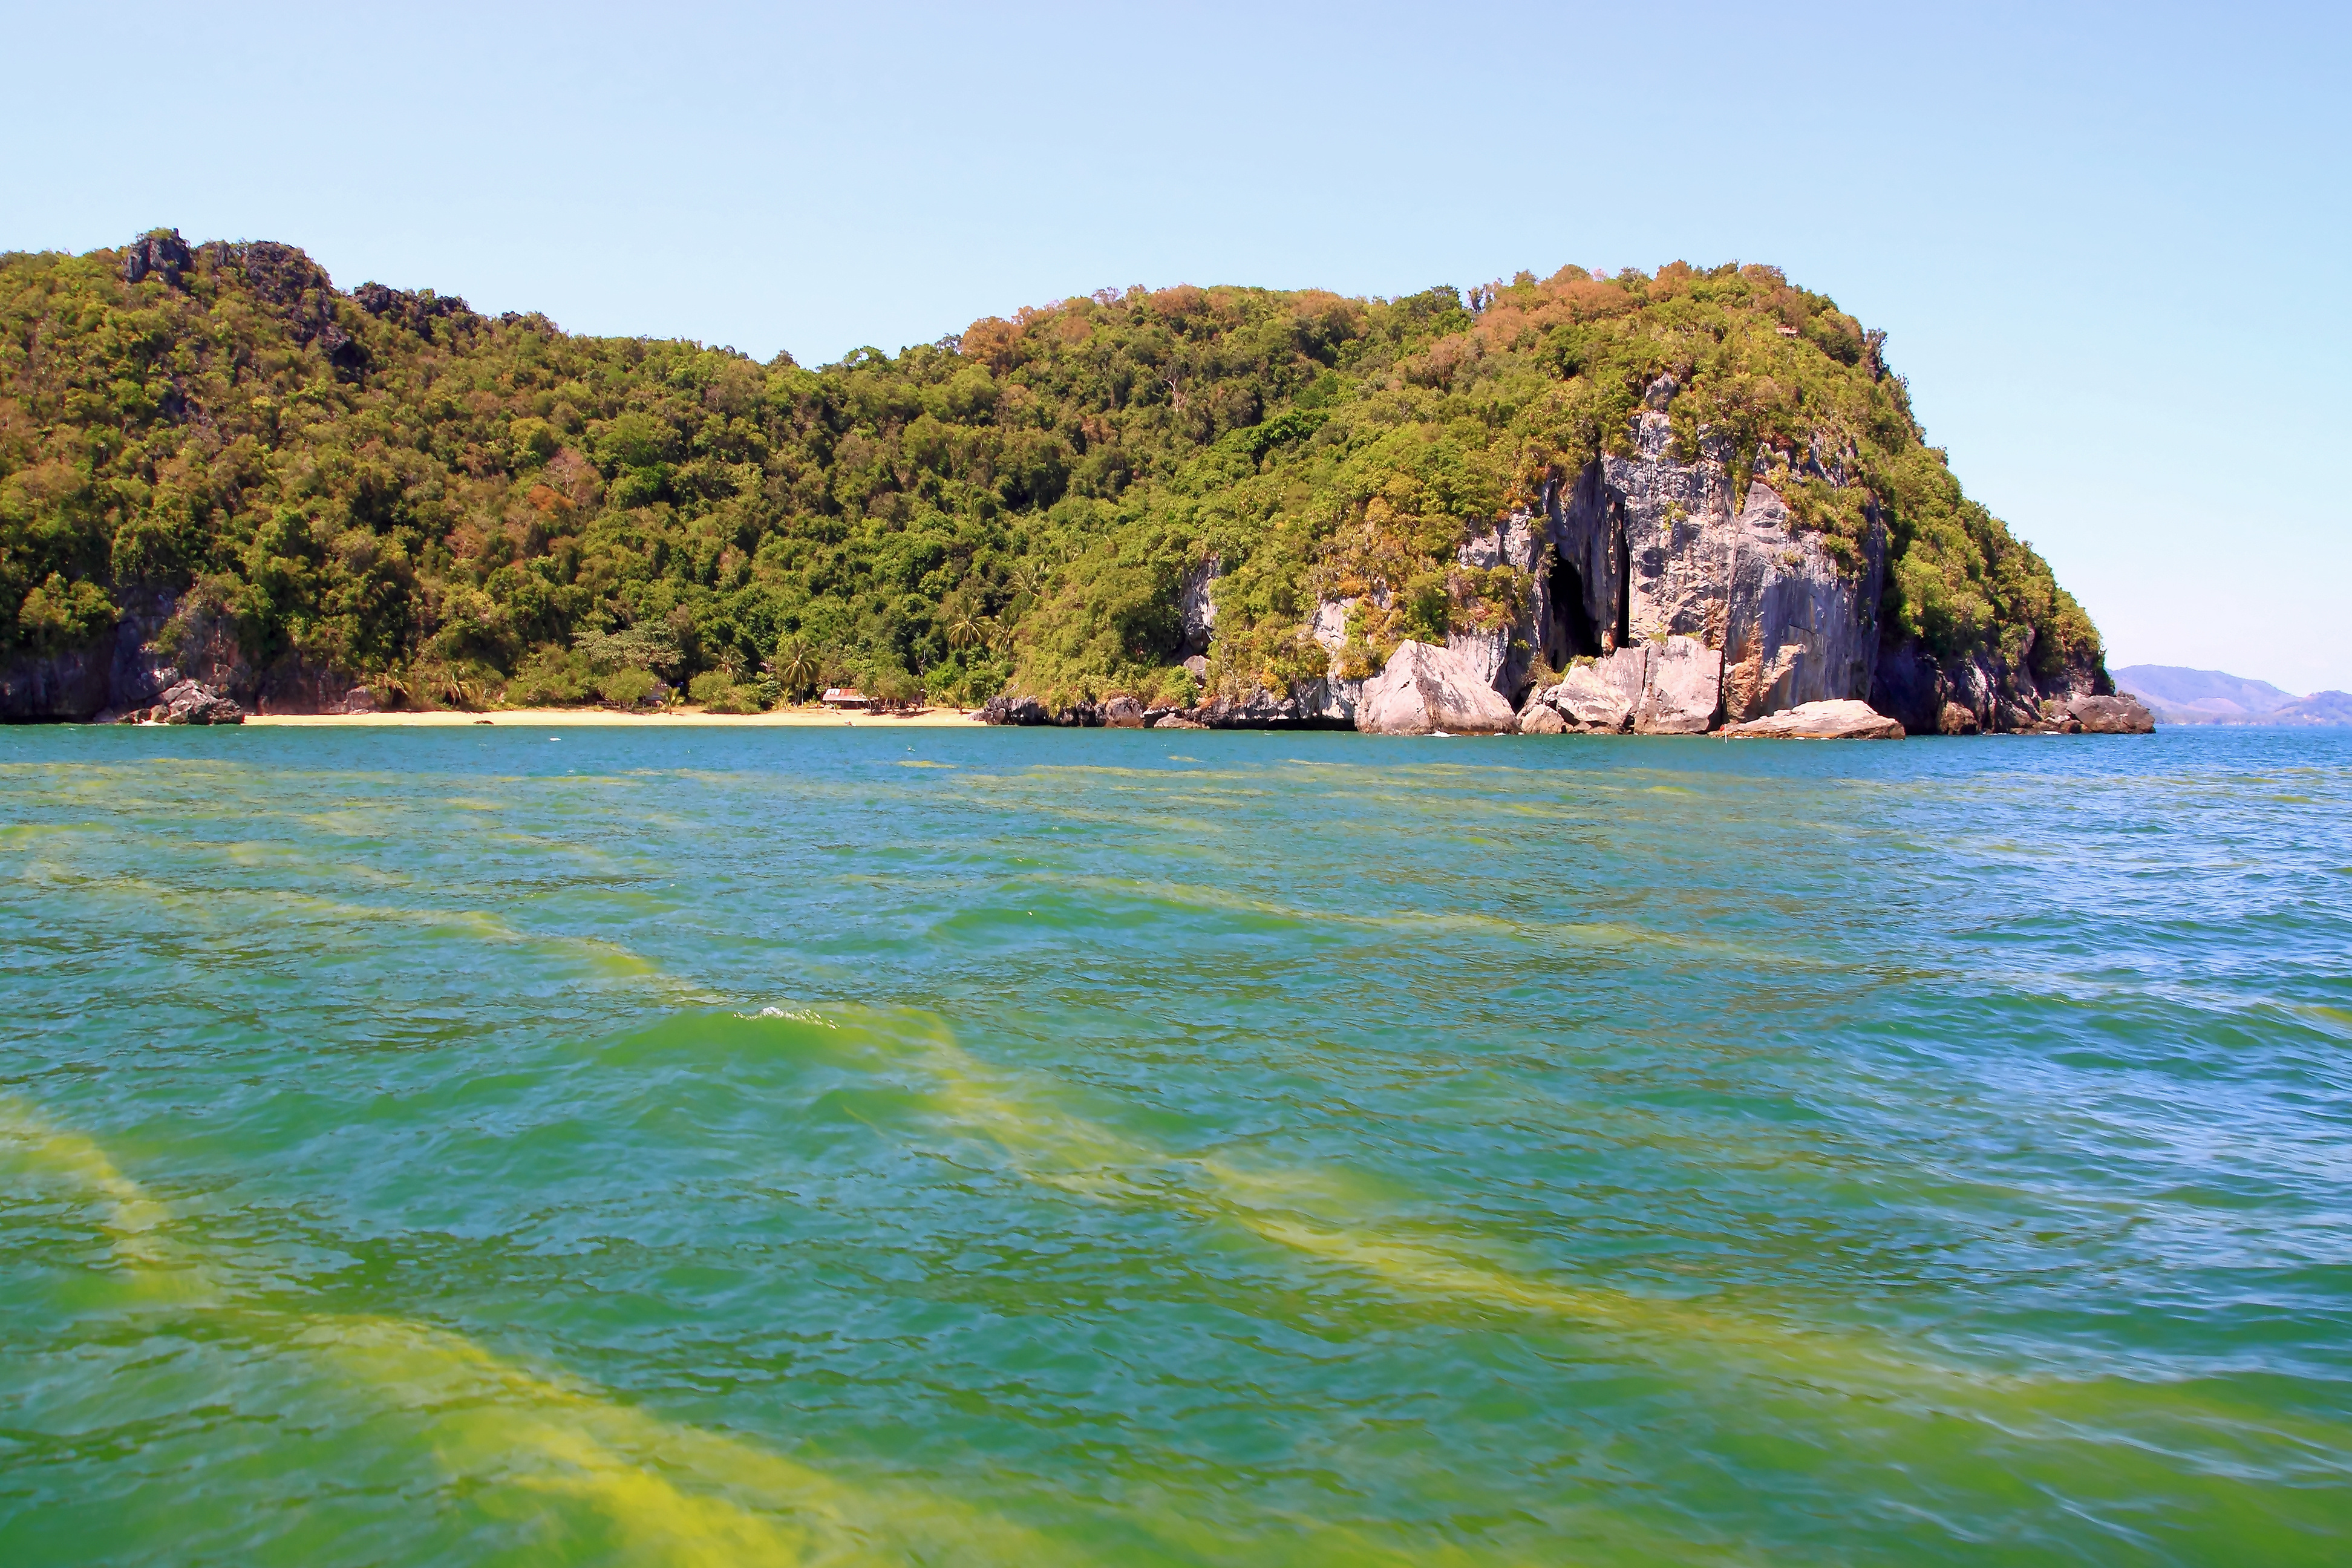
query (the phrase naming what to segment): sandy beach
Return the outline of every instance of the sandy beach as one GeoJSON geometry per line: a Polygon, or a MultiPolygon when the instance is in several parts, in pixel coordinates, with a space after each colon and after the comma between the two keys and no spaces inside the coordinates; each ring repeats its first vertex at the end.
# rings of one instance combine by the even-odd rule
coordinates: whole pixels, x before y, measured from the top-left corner
{"type": "Polygon", "coordinates": [[[929,728],[980,726],[978,713],[943,707],[904,715],[850,713],[814,709],[790,709],[747,715],[718,714],[688,706],[639,714],[603,709],[514,709],[480,711],[422,710],[316,715],[251,715],[244,721],[248,725],[299,727],[516,725],[531,727],[598,726],[660,728],[687,726],[929,728]]]}

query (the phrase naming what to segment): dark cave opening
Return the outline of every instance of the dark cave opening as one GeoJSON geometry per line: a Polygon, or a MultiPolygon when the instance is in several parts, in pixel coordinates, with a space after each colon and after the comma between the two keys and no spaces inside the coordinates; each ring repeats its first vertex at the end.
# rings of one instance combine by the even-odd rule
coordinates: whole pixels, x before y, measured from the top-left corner
{"type": "Polygon", "coordinates": [[[1562,642],[1563,663],[1566,658],[1598,656],[1602,651],[1598,629],[1588,606],[1581,574],[1574,563],[1565,558],[1555,558],[1549,584],[1555,624],[1562,642]]]}

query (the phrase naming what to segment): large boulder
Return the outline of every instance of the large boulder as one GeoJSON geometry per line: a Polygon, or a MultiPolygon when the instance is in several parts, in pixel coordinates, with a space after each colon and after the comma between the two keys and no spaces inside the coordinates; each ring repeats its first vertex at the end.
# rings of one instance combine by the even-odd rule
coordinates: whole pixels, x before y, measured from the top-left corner
{"type": "Polygon", "coordinates": [[[2079,722],[2083,731],[2093,733],[2152,733],[2156,721],[2149,710],[2135,698],[2126,696],[2074,696],[2064,704],[2066,714],[2079,722]]]}
{"type": "Polygon", "coordinates": [[[1643,700],[1633,717],[1633,730],[1645,734],[1690,734],[1706,732],[1712,725],[1720,701],[1723,657],[1696,637],[1670,634],[1651,654],[1643,700]]]}
{"type": "Polygon", "coordinates": [[[1900,722],[1878,713],[1866,703],[1855,699],[1816,700],[1725,728],[1720,733],[1727,738],[1834,739],[1902,739],[1906,732],[1900,722]]]}
{"type": "Polygon", "coordinates": [[[243,723],[247,714],[238,703],[200,682],[184,679],[162,693],[148,716],[150,721],[174,724],[216,725],[243,723]]]}
{"type": "Polygon", "coordinates": [[[1035,697],[1007,693],[992,698],[981,709],[980,719],[982,723],[992,725],[1034,726],[1050,725],[1055,721],[1055,715],[1035,697]]]}
{"type": "Polygon", "coordinates": [[[1391,734],[1427,734],[1434,732],[1496,733],[1509,731],[1517,717],[1508,702],[1481,678],[1479,670],[1458,654],[1410,639],[1397,646],[1380,674],[1366,682],[1354,717],[1358,731],[1391,734]]]}
{"type": "Polygon", "coordinates": [[[1120,728],[1144,728],[1144,709],[1135,698],[1123,694],[1116,694],[1105,699],[1100,707],[1101,722],[1105,727],[1120,728]]]}
{"type": "Polygon", "coordinates": [[[1517,727],[1518,732],[1528,734],[1557,734],[1565,732],[1568,725],[1556,710],[1540,700],[1531,700],[1520,714],[1517,727]]]}
{"type": "Polygon", "coordinates": [[[1543,694],[1543,700],[1580,730],[1616,732],[1629,728],[1646,687],[1650,649],[1643,645],[1619,649],[1602,658],[1579,661],[1559,683],[1543,694]]]}

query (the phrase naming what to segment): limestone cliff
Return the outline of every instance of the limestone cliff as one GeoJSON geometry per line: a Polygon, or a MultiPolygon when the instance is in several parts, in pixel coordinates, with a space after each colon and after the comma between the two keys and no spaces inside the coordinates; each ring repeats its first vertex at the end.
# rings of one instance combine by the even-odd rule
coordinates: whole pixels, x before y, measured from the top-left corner
{"type": "MultiPolygon", "coordinates": [[[[1521,710],[1522,728],[1602,732],[1704,733],[1815,703],[1863,700],[1914,733],[2068,728],[2067,704],[2112,691],[2095,665],[2036,678],[2029,642],[2015,660],[1989,650],[1939,663],[1915,640],[1884,636],[1879,612],[1886,568],[1886,531],[1874,497],[1859,494],[1860,540],[1807,526],[1776,485],[1808,479],[1841,490],[1852,482],[1840,458],[1817,451],[1759,451],[1744,485],[1724,444],[1702,429],[1688,458],[1676,456],[1669,381],[1660,384],[1633,420],[1627,451],[1599,456],[1577,475],[1545,486],[1540,509],[1522,510],[1459,548],[1465,568],[1513,567],[1527,582],[1526,612],[1511,626],[1452,634],[1446,679],[1475,679],[1521,710]]],[[[1349,600],[1320,603],[1305,630],[1331,658],[1327,678],[1298,688],[1282,712],[1297,721],[1353,721],[1360,728],[1394,731],[1403,724],[1369,720],[1361,709],[1367,680],[1342,672],[1349,600]]],[[[1418,649],[1414,679],[1430,679],[1432,649],[1418,649]]]]}

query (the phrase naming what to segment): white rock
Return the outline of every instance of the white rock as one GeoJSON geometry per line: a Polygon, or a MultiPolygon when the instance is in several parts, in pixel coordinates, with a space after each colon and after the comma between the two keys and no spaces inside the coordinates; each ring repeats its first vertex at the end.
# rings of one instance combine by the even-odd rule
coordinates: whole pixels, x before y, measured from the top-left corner
{"type": "Polygon", "coordinates": [[[1722,735],[1730,738],[1838,739],[1901,739],[1906,733],[1899,722],[1878,713],[1862,700],[1848,699],[1813,701],[1723,729],[1722,735]]]}
{"type": "Polygon", "coordinates": [[[1481,682],[1502,693],[1517,673],[1511,667],[1511,627],[1505,626],[1487,631],[1451,632],[1447,638],[1447,649],[1467,668],[1471,669],[1481,682]]]}
{"type": "Polygon", "coordinates": [[[1351,597],[1339,600],[1327,600],[1319,602],[1310,623],[1309,633],[1312,640],[1328,650],[1335,653],[1344,648],[1347,638],[1347,619],[1359,599],[1351,597]]]}
{"type": "Polygon", "coordinates": [[[1490,733],[1509,731],[1517,716],[1507,702],[1480,679],[1476,670],[1449,650],[1410,640],[1399,645],[1380,674],[1365,683],[1353,720],[1359,731],[1394,734],[1427,734],[1434,731],[1490,733]]]}
{"type": "Polygon", "coordinates": [[[1706,732],[1713,722],[1721,697],[1722,655],[1694,637],[1672,635],[1652,652],[1644,691],[1633,725],[1637,733],[1684,734],[1706,732]]]}

